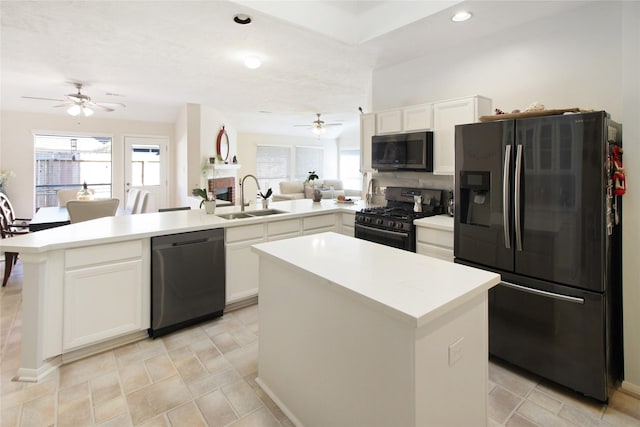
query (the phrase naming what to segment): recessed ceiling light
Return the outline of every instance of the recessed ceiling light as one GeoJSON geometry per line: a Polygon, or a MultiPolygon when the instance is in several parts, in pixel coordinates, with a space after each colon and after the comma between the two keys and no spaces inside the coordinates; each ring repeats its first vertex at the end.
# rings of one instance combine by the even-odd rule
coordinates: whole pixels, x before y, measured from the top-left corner
{"type": "Polygon", "coordinates": [[[244,58],[244,64],[247,68],[251,69],[255,69],[260,67],[261,65],[261,59],[256,56],[248,56],[244,58]]]}
{"type": "Polygon", "coordinates": [[[233,19],[237,24],[244,25],[250,24],[252,21],[251,17],[245,14],[236,14],[233,19]]]}
{"type": "Polygon", "coordinates": [[[467,20],[471,18],[472,14],[470,12],[464,11],[460,11],[455,14],[455,15],[451,17],[451,20],[455,22],[462,22],[467,20]]]}

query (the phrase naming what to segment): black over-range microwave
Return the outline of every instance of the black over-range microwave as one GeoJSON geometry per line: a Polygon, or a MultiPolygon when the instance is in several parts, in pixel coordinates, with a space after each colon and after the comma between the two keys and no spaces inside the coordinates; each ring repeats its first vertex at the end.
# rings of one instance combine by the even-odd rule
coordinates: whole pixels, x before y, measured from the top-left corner
{"type": "Polygon", "coordinates": [[[425,171],[429,172],[433,171],[433,132],[429,131],[419,132],[400,134],[380,135],[372,137],[372,168],[380,170],[402,170],[425,171]]]}

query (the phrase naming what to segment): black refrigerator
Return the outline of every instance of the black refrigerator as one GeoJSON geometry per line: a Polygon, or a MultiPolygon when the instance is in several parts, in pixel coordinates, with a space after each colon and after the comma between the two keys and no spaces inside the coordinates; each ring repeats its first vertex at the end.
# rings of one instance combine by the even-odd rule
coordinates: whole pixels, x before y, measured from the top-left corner
{"type": "Polygon", "coordinates": [[[611,175],[611,157],[613,145],[621,145],[621,126],[611,120],[605,111],[496,121],[455,126],[455,205],[454,246],[455,262],[499,273],[503,281],[489,292],[489,348],[490,354],[597,400],[608,401],[608,389],[622,378],[621,199],[613,194],[611,175]]]}

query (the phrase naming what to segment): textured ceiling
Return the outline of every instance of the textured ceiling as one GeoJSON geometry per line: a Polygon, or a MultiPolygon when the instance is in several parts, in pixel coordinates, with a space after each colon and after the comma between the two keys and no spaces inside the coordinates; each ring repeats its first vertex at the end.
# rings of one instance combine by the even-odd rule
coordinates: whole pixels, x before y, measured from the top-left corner
{"type": "MultiPolygon", "coordinates": [[[[53,108],[58,102],[26,99],[22,96],[63,99],[64,95],[75,91],[70,82],[85,83],[83,91],[95,101],[125,103],[126,108],[110,113],[97,112],[101,117],[174,122],[180,107],[187,103],[204,104],[225,113],[240,131],[304,135],[308,130],[293,125],[313,122],[316,112],[321,112],[326,122],[344,121],[345,125],[356,126],[359,105],[366,110],[369,103],[372,70],[428,53],[432,49],[453,48],[467,39],[574,6],[580,2],[467,2],[459,5],[457,1],[302,1],[89,1],[4,1],[0,2],[1,22],[1,104],[3,109],[64,114],[64,108],[53,108]],[[450,22],[449,15],[460,7],[473,8],[475,17],[465,27],[450,22]],[[258,70],[245,69],[241,59],[247,54],[257,54],[264,61],[258,70]],[[238,13],[250,14],[254,21],[249,25],[239,26],[231,19],[238,13]]],[[[326,134],[335,138],[337,132],[326,134]]]]}

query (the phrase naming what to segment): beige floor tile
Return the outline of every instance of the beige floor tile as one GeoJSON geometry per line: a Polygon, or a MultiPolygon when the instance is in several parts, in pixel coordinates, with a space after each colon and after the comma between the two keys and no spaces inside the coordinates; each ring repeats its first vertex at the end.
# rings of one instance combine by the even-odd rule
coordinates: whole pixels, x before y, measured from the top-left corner
{"type": "Polygon", "coordinates": [[[269,411],[265,408],[261,408],[243,417],[237,421],[231,424],[231,426],[236,427],[281,427],[281,425],[269,411]]]}
{"type": "Polygon", "coordinates": [[[117,367],[115,358],[113,352],[109,351],[64,365],[59,368],[60,372],[60,386],[63,388],[83,382],[110,372],[116,371],[117,367]]]}
{"type": "Polygon", "coordinates": [[[193,381],[205,375],[208,375],[209,373],[196,356],[192,355],[191,357],[176,362],[176,367],[180,375],[186,383],[193,381]]]}
{"type": "Polygon", "coordinates": [[[56,422],[55,406],[56,408],[55,393],[50,393],[28,402],[23,405],[21,417],[21,426],[30,426],[37,427],[54,425],[56,422]]]}
{"type": "Polygon", "coordinates": [[[226,314],[221,318],[217,319],[209,324],[203,326],[204,332],[210,337],[217,335],[242,326],[242,322],[236,319],[234,313],[226,314]]]}
{"type": "Polygon", "coordinates": [[[171,426],[165,414],[161,414],[151,419],[146,421],[141,424],[139,424],[139,427],[178,427],[176,426],[171,426]]]}
{"type": "Polygon", "coordinates": [[[195,326],[179,331],[173,333],[162,337],[162,341],[168,351],[172,350],[189,345],[193,342],[203,339],[207,338],[207,336],[201,328],[197,326],[195,326]]]}
{"type": "Polygon", "coordinates": [[[229,330],[229,334],[233,337],[234,341],[238,343],[241,347],[251,343],[257,342],[258,338],[247,326],[243,325],[239,327],[229,330]]]}
{"type": "Polygon", "coordinates": [[[277,420],[281,422],[288,420],[287,416],[284,413],[257,383],[256,380],[256,373],[248,375],[244,378],[246,382],[250,385],[258,397],[266,407],[277,420]]]}
{"type": "Polygon", "coordinates": [[[97,404],[94,403],[94,417],[96,424],[103,423],[115,417],[125,414],[127,419],[129,418],[128,409],[125,399],[122,395],[113,399],[97,404]]]}
{"type": "Polygon", "coordinates": [[[640,419],[634,418],[625,413],[610,407],[606,409],[602,419],[606,422],[612,426],[621,427],[640,427],[640,419]]]}
{"type": "Polygon", "coordinates": [[[536,388],[537,389],[532,390],[528,396],[527,400],[531,401],[554,414],[558,414],[564,404],[561,401],[542,391],[536,388]]]}
{"type": "Polygon", "coordinates": [[[161,340],[154,340],[149,338],[144,340],[129,344],[119,348],[113,351],[118,363],[119,367],[125,366],[130,363],[142,361],[162,354],[166,354],[166,348],[161,340]]]}
{"type": "Polygon", "coordinates": [[[601,418],[602,415],[606,406],[600,402],[588,397],[586,397],[559,385],[543,380],[535,387],[561,401],[566,405],[570,405],[577,408],[595,418],[601,418]]]}
{"type": "Polygon", "coordinates": [[[229,368],[229,370],[216,374],[209,374],[194,380],[188,384],[189,390],[194,398],[207,394],[225,385],[233,383],[240,380],[241,378],[235,370],[229,368]]]}
{"type": "Polygon", "coordinates": [[[128,413],[123,413],[112,418],[102,423],[95,423],[96,427],[128,427],[132,426],[131,420],[128,413]]]}
{"type": "Polygon", "coordinates": [[[524,399],[516,395],[500,386],[496,386],[488,395],[488,414],[489,418],[497,421],[503,424],[523,400],[524,399]]]}
{"type": "Polygon", "coordinates": [[[575,426],[574,424],[561,418],[532,402],[526,401],[517,409],[517,414],[542,426],[549,427],[566,427],[575,426]]]}
{"type": "Polygon", "coordinates": [[[66,426],[70,427],[79,426],[89,426],[93,424],[93,420],[90,400],[88,396],[86,398],[74,400],[58,407],[58,426],[61,427],[66,426]]]}
{"type": "Polygon", "coordinates": [[[194,402],[189,402],[168,412],[167,416],[172,426],[206,427],[207,425],[202,415],[197,406],[194,402]]]}
{"type": "Polygon", "coordinates": [[[122,395],[119,379],[118,372],[111,372],[101,376],[92,379],[90,383],[93,405],[96,405],[116,398],[122,395]]]}
{"type": "Polygon", "coordinates": [[[537,380],[533,377],[529,376],[523,372],[515,373],[504,366],[493,361],[489,363],[489,380],[499,385],[517,395],[525,398],[537,383],[537,380]]]}
{"type": "Polygon", "coordinates": [[[22,405],[18,405],[10,408],[3,408],[0,412],[0,426],[5,427],[17,427],[19,422],[19,418],[22,410],[22,405]]]}
{"type": "Polygon", "coordinates": [[[151,418],[158,414],[176,407],[192,399],[188,389],[179,376],[174,376],[131,393],[126,396],[128,406],[134,425],[151,418]]]}
{"type": "Polygon", "coordinates": [[[144,362],[148,372],[151,378],[152,382],[157,382],[166,378],[176,375],[177,371],[171,359],[168,354],[162,354],[146,359],[144,362]]]}
{"type": "Polygon", "coordinates": [[[258,371],[258,343],[257,341],[228,352],[225,354],[225,358],[229,361],[240,374],[240,375],[245,376],[258,371]]]}
{"type": "Polygon", "coordinates": [[[221,389],[224,394],[235,410],[239,415],[241,417],[263,406],[262,402],[258,397],[251,386],[246,381],[242,380],[222,387],[221,389]]]}
{"type": "Polygon", "coordinates": [[[238,418],[231,406],[219,389],[197,399],[196,403],[199,409],[209,426],[213,427],[218,426],[225,426],[238,418]]]}
{"type": "Polygon", "coordinates": [[[10,408],[20,404],[24,404],[48,395],[53,395],[57,388],[57,381],[52,379],[53,380],[46,381],[42,383],[25,383],[24,387],[19,390],[2,397],[1,405],[2,405],[0,409],[10,408]]]}
{"type": "Polygon", "coordinates": [[[203,364],[208,371],[212,374],[216,374],[221,373],[229,369],[233,366],[226,357],[220,355],[220,356],[202,361],[203,364]]]}
{"type": "Polygon", "coordinates": [[[222,353],[226,353],[233,350],[239,348],[238,343],[233,339],[232,335],[228,332],[224,332],[210,337],[216,346],[222,353]]]}
{"type": "Polygon", "coordinates": [[[63,405],[80,399],[89,398],[90,394],[89,382],[83,382],[67,388],[59,389],[58,394],[58,404],[63,405]]]}
{"type": "Polygon", "coordinates": [[[564,405],[558,414],[561,418],[581,427],[606,427],[608,424],[599,418],[596,418],[580,410],[573,406],[569,405],[564,405]]]}
{"type": "Polygon", "coordinates": [[[533,422],[523,417],[516,413],[512,415],[509,419],[504,425],[508,427],[541,427],[540,425],[533,422]]]}
{"type": "Polygon", "coordinates": [[[151,384],[151,380],[146,369],[144,361],[136,361],[138,362],[133,362],[120,367],[119,371],[122,389],[125,394],[135,391],[151,384]]]}

